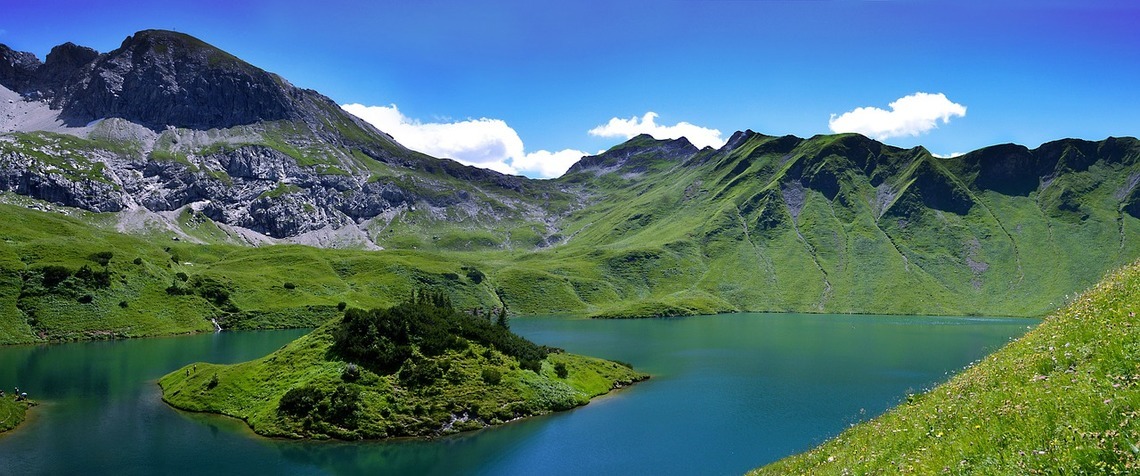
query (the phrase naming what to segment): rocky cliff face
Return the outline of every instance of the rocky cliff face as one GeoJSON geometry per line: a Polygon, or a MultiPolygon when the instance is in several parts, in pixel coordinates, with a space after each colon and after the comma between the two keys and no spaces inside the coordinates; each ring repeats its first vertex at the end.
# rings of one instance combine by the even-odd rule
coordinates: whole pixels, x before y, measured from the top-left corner
{"type": "Polygon", "coordinates": [[[429,157],[407,149],[314,91],[296,88],[283,79],[190,36],[168,31],[146,30],[126,38],[118,49],[104,54],[69,43],[55,47],[44,61],[0,44],[0,92],[13,99],[0,102],[0,112],[12,133],[0,135],[0,189],[60,204],[99,212],[134,210],[169,212],[190,207],[222,225],[246,229],[274,237],[294,237],[315,231],[355,227],[369,234],[398,218],[418,222],[460,221],[472,228],[495,228],[504,221],[541,228],[543,237],[551,235],[549,209],[530,204],[523,196],[565,195],[553,186],[429,157]]]}
{"type": "Polygon", "coordinates": [[[167,31],[146,30],[126,38],[118,49],[102,55],[89,48],[68,43],[54,47],[42,64],[30,54],[14,52],[6,47],[0,50],[0,84],[31,98],[46,99],[70,125],[82,125],[101,118],[118,117],[159,131],[169,126],[196,129],[224,128],[264,121],[302,118],[299,104],[304,92],[294,88],[277,76],[254,67],[227,53],[187,35],[167,31]]]}

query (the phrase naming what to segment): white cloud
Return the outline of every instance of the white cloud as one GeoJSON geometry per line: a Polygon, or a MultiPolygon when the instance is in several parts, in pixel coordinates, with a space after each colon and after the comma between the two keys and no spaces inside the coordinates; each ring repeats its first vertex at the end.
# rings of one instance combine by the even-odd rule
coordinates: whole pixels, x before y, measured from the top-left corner
{"type": "Polygon", "coordinates": [[[541,177],[554,177],[561,176],[571,166],[584,156],[589,154],[578,150],[567,149],[556,152],[541,150],[533,153],[529,153],[522,157],[513,159],[512,164],[516,169],[532,172],[541,177]]]}
{"type": "Polygon", "coordinates": [[[931,153],[934,157],[947,159],[945,158],[955,158],[964,155],[964,153],[962,152],[953,152],[949,154],[945,154],[931,153]]]}
{"type": "Polygon", "coordinates": [[[936,128],[939,120],[943,123],[948,123],[951,117],[964,117],[966,113],[966,106],[949,101],[943,93],[932,94],[920,92],[900,98],[889,104],[890,111],[874,107],[861,107],[837,116],[833,113],[829,120],[829,128],[834,132],[857,132],[879,140],[905,136],[917,136],[936,128]]]}
{"type": "Polygon", "coordinates": [[[720,131],[699,126],[686,122],[680,122],[671,126],[657,125],[654,120],[659,116],[654,112],[647,112],[643,117],[639,118],[635,116],[628,119],[612,118],[606,124],[595,127],[589,131],[590,135],[601,137],[623,137],[628,139],[644,133],[660,140],[684,137],[697,147],[711,146],[719,148],[727,141],[722,139],[720,131]]]}
{"type": "Polygon", "coordinates": [[[406,147],[437,157],[450,158],[462,163],[510,174],[521,174],[542,178],[560,177],[575,161],[588,154],[577,150],[567,149],[556,152],[542,150],[526,154],[523,142],[515,130],[500,119],[483,118],[444,123],[426,123],[404,116],[394,104],[389,106],[367,106],[359,104],[345,104],[342,108],[389,134],[406,147]]]}

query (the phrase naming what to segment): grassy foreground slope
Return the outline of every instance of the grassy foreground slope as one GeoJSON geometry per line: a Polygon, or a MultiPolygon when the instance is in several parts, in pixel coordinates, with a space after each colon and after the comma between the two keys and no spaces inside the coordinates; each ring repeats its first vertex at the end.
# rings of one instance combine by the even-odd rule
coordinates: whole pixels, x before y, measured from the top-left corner
{"type": "Polygon", "coordinates": [[[1069,305],[1047,317],[1037,328],[927,393],[909,397],[907,402],[879,417],[857,425],[815,449],[759,469],[751,474],[983,474],[1133,474],[1140,471],[1140,318],[1140,262],[1113,273],[1069,305]]]}
{"type": "Polygon", "coordinates": [[[410,436],[435,436],[486,427],[518,418],[572,408],[588,403],[590,398],[649,377],[620,364],[539,347],[480,317],[469,316],[447,309],[445,313],[406,303],[388,310],[367,312],[350,309],[343,319],[334,320],[262,359],[234,365],[195,363],[170,373],[159,381],[165,402],[185,410],[218,413],[242,419],[258,434],[273,436],[353,439],[410,436]]]}

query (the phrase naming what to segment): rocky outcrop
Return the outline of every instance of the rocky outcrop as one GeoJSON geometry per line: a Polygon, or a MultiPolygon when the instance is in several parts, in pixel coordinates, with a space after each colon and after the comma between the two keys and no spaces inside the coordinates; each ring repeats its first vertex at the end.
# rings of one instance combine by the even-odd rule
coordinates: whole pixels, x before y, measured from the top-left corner
{"type": "Polygon", "coordinates": [[[83,177],[67,173],[66,169],[41,163],[33,157],[15,152],[0,153],[0,190],[5,190],[43,200],[98,212],[115,212],[124,209],[123,196],[113,183],[99,179],[103,176],[83,177]]]}
{"type": "Polygon", "coordinates": [[[566,175],[573,175],[585,173],[596,175],[618,172],[623,176],[630,177],[643,173],[655,165],[664,163],[679,164],[693,157],[700,151],[684,137],[670,140],[657,140],[646,134],[642,134],[599,155],[584,157],[569,168],[566,175]]]}
{"type": "Polygon", "coordinates": [[[23,94],[30,92],[31,85],[36,82],[36,72],[42,65],[41,61],[31,53],[14,51],[6,45],[0,44],[0,84],[23,94]]]}
{"type": "Polygon", "coordinates": [[[406,149],[384,133],[342,110],[336,103],[314,91],[296,88],[280,78],[186,34],[148,29],[127,37],[119,48],[104,54],[70,43],[54,47],[43,63],[33,55],[0,45],[0,85],[25,99],[8,110],[9,131],[45,131],[0,136],[0,188],[54,203],[96,211],[137,209],[168,213],[189,206],[221,224],[244,228],[275,237],[293,237],[317,230],[340,227],[419,208],[431,219],[486,217],[488,228],[505,217],[545,223],[548,211],[522,198],[561,193],[552,186],[427,156],[406,149]],[[47,130],[20,118],[33,108],[40,122],[57,126],[47,130]]]}

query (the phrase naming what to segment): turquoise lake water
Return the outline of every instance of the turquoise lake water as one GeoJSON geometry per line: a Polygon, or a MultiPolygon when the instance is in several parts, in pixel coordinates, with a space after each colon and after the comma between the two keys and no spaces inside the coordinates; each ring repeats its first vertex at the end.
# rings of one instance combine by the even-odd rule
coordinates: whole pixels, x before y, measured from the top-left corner
{"type": "Polygon", "coordinates": [[[0,347],[0,387],[8,391],[17,385],[41,403],[17,431],[0,436],[0,474],[648,474],[737,474],[818,444],[853,423],[881,413],[912,392],[926,389],[1037,325],[1038,320],[1008,319],[739,313],[685,318],[607,321],[557,317],[514,318],[511,329],[533,341],[578,353],[625,361],[654,376],[650,380],[605,396],[577,409],[432,441],[364,442],[317,442],[268,439],[253,435],[243,422],[218,416],[180,412],[163,405],[155,379],[192,361],[231,363],[254,359],[278,348],[307,331],[228,332],[210,335],[37,346],[0,347]]]}

